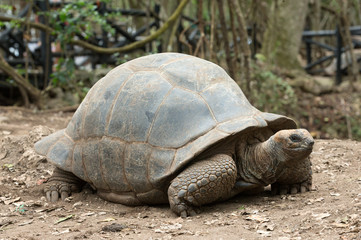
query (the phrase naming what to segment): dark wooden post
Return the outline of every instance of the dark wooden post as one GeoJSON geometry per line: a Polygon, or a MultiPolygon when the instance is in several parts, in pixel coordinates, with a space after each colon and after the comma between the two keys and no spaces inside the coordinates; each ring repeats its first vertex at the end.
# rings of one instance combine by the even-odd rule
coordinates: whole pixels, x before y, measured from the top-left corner
{"type": "Polygon", "coordinates": [[[342,35],[341,37],[339,26],[337,26],[336,29],[336,40],[337,42],[335,56],[336,54],[336,85],[337,85],[341,84],[342,80],[341,67],[341,63],[342,45],[342,35]]]}
{"type": "MultiPolygon", "coordinates": [[[[43,70],[43,88],[46,88],[48,84],[52,71],[52,67],[53,63],[52,58],[51,44],[50,33],[46,31],[41,31],[40,39],[41,43],[41,58],[40,60],[42,64],[43,70]]],[[[41,12],[47,12],[49,9],[49,4],[48,0],[39,0],[35,2],[39,8],[41,12]]],[[[39,22],[43,24],[48,26],[49,25],[48,21],[48,17],[44,14],[40,14],[39,17],[39,22]]]]}

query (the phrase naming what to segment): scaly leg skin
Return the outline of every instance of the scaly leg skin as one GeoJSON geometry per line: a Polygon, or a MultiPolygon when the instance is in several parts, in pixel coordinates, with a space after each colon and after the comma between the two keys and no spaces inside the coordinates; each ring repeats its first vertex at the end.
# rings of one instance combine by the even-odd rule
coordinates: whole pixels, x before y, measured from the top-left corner
{"type": "Polygon", "coordinates": [[[168,197],[171,210],[182,217],[192,216],[196,214],[194,208],[206,204],[221,200],[225,200],[225,196],[231,196],[231,189],[235,186],[237,175],[237,169],[234,160],[229,155],[223,154],[219,154],[210,158],[199,161],[188,167],[175,178],[168,189],[168,197]]]}
{"type": "Polygon", "coordinates": [[[48,201],[55,202],[59,200],[59,197],[63,200],[69,196],[72,192],[80,192],[80,191],[85,183],[85,182],[73,174],[73,173],[65,171],[59,168],[55,168],[53,174],[49,179],[44,189],[45,194],[48,201]]]}
{"type": "Polygon", "coordinates": [[[311,190],[312,186],[312,167],[311,169],[312,164],[309,157],[305,159],[292,164],[292,166],[286,167],[285,171],[277,181],[271,185],[271,190],[273,195],[279,194],[281,195],[290,194],[303,193],[311,190]]]}

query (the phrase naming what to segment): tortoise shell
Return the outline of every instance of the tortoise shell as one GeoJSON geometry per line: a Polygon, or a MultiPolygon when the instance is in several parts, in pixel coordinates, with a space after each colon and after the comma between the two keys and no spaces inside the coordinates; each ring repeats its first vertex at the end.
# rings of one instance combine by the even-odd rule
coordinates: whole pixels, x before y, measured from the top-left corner
{"type": "Polygon", "coordinates": [[[286,117],[274,114],[261,112],[251,105],[239,87],[221,67],[203,59],[179,53],[161,53],[138,58],[121,65],[112,70],[93,86],[77,110],[66,128],[44,138],[35,145],[36,151],[60,168],[73,173],[80,178],[92,184],[95,188],[117,193],[126,192],[145,193],[156,189],[160,189],[167,185],[174,176],[201,153],[214,144],[219,142],[230,136],[249,130],[268,127],[275,131],[296,127],[294,121],[286,117]]]}

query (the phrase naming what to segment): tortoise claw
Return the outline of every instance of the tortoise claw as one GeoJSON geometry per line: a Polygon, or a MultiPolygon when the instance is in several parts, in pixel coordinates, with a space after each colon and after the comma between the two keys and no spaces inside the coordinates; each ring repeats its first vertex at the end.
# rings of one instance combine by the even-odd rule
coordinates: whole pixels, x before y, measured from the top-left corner
{"type": "Polygon", "coordinates": [[[50,201],[53,202],[55,202],[59,200],[59,195],[57,191],[52,191],[51,193],[51,197],[50,201]]]}
{"type": "Polygon", "coordinates": [[[190,210],[189,211],[189,216],[193,216],[197,215],[196,211],[192,209],[190,210]]]}
{"type": "Polygon", "coordinates": [[[189,207],[188,208],[188,209],[181,212],[180,213],[180,217],[185,218],[189,216],[196,216],[197,214],[197,213],[193,208],[189,207]]]}
{"type": "Polygon", "coordinates": [[[53,182],[51,183],[45,187],[44,191],[47,199],[47,201],[53,202],[57,202],[59,199],[60,198],[63,200],[69,196],[71,187],[70,187],[68,183],[60,182],[53,182]]]}
{"type": "Polygon", "coordinates": [[[51,201],[51,192],[49,191],[45,191],[45,193],[47,201],[51,201]]]}
{"type": "Polygon", "coordinates": [[[61,199],[64,200],[68,197],[69,197],[69,194],[66,192],[61,192],[61,199]]]}
{"type": "Polygon", "coordinates": [[[72,173],[63,170],[56,167],[53,173],[53,174],[45,186],[44,190],[47,201],[51,202],[55,202],[59,200],[59,199],[64,200],[71,195],[72,192],[79,192],[84,184],[86,183],[72,173]]]}
{"type": "Polygon", "coordinates": [[[187,212],[186,211],[182,211],[180,214],[181,219],[182,218],[186,218],[187,216],[187,212]]]}
{"type": "Polygon", "coordinates": [[[272,195],[278,195],[276,194],[282,195],[291,194],[304,193],[311,190],[311,184],[307,183],[309,182],[303,182],[305,183],[295,184],[289,184],[291,185],[275,183],[271,185],[271,189],[272,195]]]}

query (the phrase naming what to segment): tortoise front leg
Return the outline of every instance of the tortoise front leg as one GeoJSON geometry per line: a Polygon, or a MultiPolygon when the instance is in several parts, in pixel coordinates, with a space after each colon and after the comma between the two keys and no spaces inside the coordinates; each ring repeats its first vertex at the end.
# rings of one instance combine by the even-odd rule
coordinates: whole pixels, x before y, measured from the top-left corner
{"type": "Polygon", "coordinates": [[[59,200],[59,197],[63,200],[69,196],[72,192],[80,192],[80,191],[85,183],[85,182],[73,174],[73,173],[65,171],[59,168],[55,168],[53,173],[52,175],[45,186],[44,190],[46,197],[48,201],[55,202],[59,200]]]}
{"type": "Polygon", "coordinates": [[[286,166],[284,171],[280,177],[279,177],[275,183],[271,184],[272,194],[281,194],[279,195],[290,194],[303,193],[311,190],[312,186],[312,167],[311,169],[312,164],[309,157],[296,162],[292,162],[292,165],[286,166]]]}
{"type": "Polygon", "coordinates": [[[191,215],[195,215],[195,212],[193,208],[219,200],[224,200],[226,196],[231,197],[232,188],[235,186],[237,176],[237,172],[235,162],[229,155],[223,154],[219,154],[210,158],[199,161],[188,167],[175,178],[168,189],[168,197],[171,210],[182,217],[185,217],[191,215]]]}

